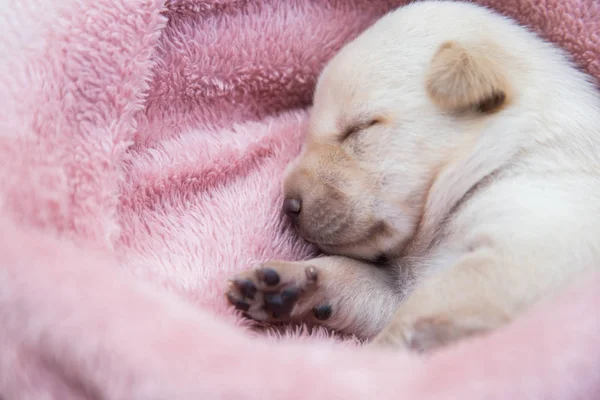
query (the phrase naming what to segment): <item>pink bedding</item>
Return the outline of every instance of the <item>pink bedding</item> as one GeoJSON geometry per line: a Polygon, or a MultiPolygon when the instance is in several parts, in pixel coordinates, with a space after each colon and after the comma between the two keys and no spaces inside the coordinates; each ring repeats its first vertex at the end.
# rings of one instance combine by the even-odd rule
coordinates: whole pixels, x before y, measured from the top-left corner
{"type": "MultiPolygon", "coordinates": [[[[244,399],[591,399],[600,398],[600,276],[565,292],[559,300],[540,306],[505,329],[422,358],[400,352],[372,353],[323,331],[292,327],[282,334],[256,335],[227,306],[222,292],[229,276],[256,261],[276,258],[301,259],[315,251],[296,238],[280,214],[280,176],[285,164],[299,151],[312,90],[319,71],[337,49],[388,10],[405,2],[377,0],[166,0],[21,0],[0,6],[0,284],[0,400],[76,399],[139,400],[244,399]]],[[[571,52],[580,66],[600,78],[600,3],[596,0],[491,0],[480,1],[522,21],[571,52]]]]}

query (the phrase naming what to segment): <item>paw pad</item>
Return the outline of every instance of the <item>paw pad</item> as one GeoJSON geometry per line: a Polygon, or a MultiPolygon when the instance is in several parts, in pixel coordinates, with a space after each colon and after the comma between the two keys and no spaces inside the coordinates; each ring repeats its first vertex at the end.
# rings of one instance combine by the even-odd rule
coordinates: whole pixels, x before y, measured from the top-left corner
{"type": "Polygon", "coordinates": [[[257,292],[257,288],[256,286],[251,280],[247,279],[235,279],[234,281],[234,285],[238,288],[244,297],[249,299],[252,300],[254,299],[257,292]]]}
{"type": "Polygon", "coordinates": [[[268,286],[274,286],[280,283],[280,277],[278,273],[274,269],[270,268],[261,268],[256,271],[256,274],[258,278],[268,286]]]}
{"type": "Polygon", "coordinates": [[[332,311],[332,307],[329,305],[325,305],[314,308],[312,311],[316,319],[323,321],[328,319],[331,317],[332,311]]]}

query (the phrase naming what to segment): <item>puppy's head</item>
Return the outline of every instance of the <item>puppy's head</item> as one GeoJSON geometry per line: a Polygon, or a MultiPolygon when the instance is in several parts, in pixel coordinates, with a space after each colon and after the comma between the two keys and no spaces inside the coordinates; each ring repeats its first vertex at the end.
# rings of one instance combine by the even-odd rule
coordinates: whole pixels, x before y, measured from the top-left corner
{"type": "Polygon", "coordinates": [[[511,43],[515,40],[537,43],[528,32],[508,21],[481,8],[465,3],[426,1],[412,4],[389,14],[340,51],[325,68],[317,85],[308,136],[302,152],[286,171],[284,179],[284,209],[298,228],[300,235],[330,253],[341,254],[374,261],[382,256],[391,257],[400,253],[417,230],[424,213],[430,189],[447,165],[469,153],[478,139],[504,113],[509,112],[515,101],[514,83],[525,77],[520,58],[511,54],[511,43]]]}

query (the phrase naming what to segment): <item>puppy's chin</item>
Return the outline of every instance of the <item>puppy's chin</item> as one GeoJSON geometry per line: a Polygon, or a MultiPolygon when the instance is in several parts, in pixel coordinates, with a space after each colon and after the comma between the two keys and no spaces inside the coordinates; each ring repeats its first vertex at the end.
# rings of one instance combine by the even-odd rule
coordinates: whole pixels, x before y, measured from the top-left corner
{"type": "Polygon", "coordinates": [[[321,240],[305,236],[300,233],[303,238],[317,246],[324,253],[330,255],[337,255],[344,256],[376,264],[383,265],[396,258],[400,255],[412,236],[393,231],[388,227],[377,226],[370,230],[364,231],[362,235],[357,234],[355,240],[338,241],[334,241],[335,236],[328,236],[329,241],[321,240]]]}
{"type": "Polygon", "coordinates": [[[376,264],[385,264],[390,260],[390,256],[380,249],[378,249],[374,246],[365,245],[341,246],[323,246],[317,245],[324,254],[331,255],[338,255],[376,264]]]}

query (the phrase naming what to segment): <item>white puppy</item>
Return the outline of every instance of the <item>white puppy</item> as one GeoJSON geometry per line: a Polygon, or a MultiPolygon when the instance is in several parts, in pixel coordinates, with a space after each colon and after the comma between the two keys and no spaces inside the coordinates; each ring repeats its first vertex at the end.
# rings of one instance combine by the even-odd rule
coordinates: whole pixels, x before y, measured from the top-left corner
{"type": "Polygon", "coordinates": [[[374,343],[425,350],[506,324],[542,298],[548,298],[568,283],[600,267],[600,97],[592,83],[568,61],[563,52],[507,18],[467,2],[420,1],[391,12],[340,51],[324,70],[317,86],[308,135],[303,151],[286,172],[284,209],[296,225],[301,236],[319,246],[328,256],[302,262],[273,261],[259,265],[233,279],[227,295],[231,303],[255,320],[280,321],[305,320],[368,338],[377,334],[374,343]]]}

